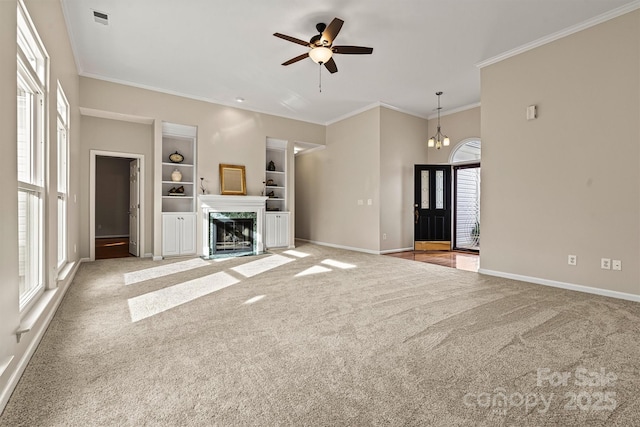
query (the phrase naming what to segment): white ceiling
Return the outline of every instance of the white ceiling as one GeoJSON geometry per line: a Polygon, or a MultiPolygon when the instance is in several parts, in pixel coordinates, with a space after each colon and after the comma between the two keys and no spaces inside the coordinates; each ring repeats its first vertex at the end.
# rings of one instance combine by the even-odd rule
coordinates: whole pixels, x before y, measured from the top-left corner
{"type": "Polygon", "coordinates": [[[379,103],[422,117],[432,116],[437,104],[436,91],[443,91],[441,102],[444,112],[480,102],[480,73],[478,63],[579,24],[621,7],[636,7],[638,0],[328,0],[322,2],[300,0],[62,0],[79,71],[83,75],[316,123],[326,124],[379,103]],[[334,44],[374,47],[373,55],[334,55],[339,71],[333,75],[322,67],[322,93],[318,91],[319,67],[308,58],[285,68],[281,63],[305,52],[307,48],[272,36],[277,31],[306,41],[316,34],[316,22],[329,23],[336,16],[346,21],[334,44]],[[94,22],[93,10],[109,14],[109,26],[94,22]],[[235,101],[238,97],[246,99],[241,105],[235,101]]]}

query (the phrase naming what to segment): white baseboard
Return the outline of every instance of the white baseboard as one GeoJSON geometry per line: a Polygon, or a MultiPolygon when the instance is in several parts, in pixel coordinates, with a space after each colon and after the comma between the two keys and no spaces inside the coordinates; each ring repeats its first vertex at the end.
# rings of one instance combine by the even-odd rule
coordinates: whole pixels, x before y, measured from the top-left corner
{"type": "Polygon", "coordinates": [[[349,250],[353,251],[366,253],[371,254],[378,255],[381,253],[378,251],[361,248],[339,245],[330,243],[311,240],[296,238],[298,240],[314,244],[341,249],[349,250]]]}
{"type": "Polygon", "coordinates": [[[43,312],[44,320],[37,329],[30,330],[27,334],[31,335],[32,338],[24,352],[20,358],[12,368],[12,360],[8,360],[7,364],[4,368],[7,373],[10,377],[4,389],[0,391],[0,414],[2,413],[30,360],[38,346],[72,281],[80,265],[86,259],[82,259],[75,264],[70,272],[66,275],[65,279],[58,282],[62,286],[55,289],[55,294],[43,312]]]}
{"type": "Polygon", "coordinates": [[[385,250],[378,252],[381,254],[385,254],[396,253],[403,252],[412,251],[415,249],[412,247],[406,247],[408,248],[402,248],[385,250]]]}
{"type": "Polygon", "coordinates": [[[478,273],[493,276],[521,281],[531,283],[570,290],[586,293],[638,302],[640,302],[640,295],[626,293],[599,288],[591,287],[546,279],[515,274],[485,269],[480,268],[478,273]]]}

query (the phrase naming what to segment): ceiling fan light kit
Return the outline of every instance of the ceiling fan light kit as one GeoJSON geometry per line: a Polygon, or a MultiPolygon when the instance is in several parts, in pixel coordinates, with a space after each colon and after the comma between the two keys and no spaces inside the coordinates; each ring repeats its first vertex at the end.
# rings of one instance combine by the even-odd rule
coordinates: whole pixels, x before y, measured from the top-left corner
{"type": "Polygon", "coordinates": [[[322,64],[326,63],[331,58],[333,54],[332,50],[326,47],[317,47],[310,50],[308,55],[315,63],[322,64]]]}
{"type": "Polygon", "coordinates": [[[333,58],[333,54],[371,54],[374,48],[358,46],[333,46],[333,42],[338,34],[344,22],[344,21],[338,18],[334,18],[328,26],[323,23],[317,23],[316,30],[320,33],[312,36],[309,42],[280,33],[274,33],[274,36],[310,48],[308,52],[293,58],[283,63],[284,67],[309,57],[316,63],[323,65],[332,74],[338,71],[337,66],[333,58]]]}

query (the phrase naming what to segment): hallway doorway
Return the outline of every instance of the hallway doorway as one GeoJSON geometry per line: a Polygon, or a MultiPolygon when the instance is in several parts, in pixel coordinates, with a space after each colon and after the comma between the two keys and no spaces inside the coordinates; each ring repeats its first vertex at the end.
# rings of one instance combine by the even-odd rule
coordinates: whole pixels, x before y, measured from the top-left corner
{"type": "Polygon", "coordinates": [[[143,175],[144,155],[90,150],[90,260],[134,256],[143,256],[143,228],[139,222],[142,217],[144,194],[143,175]]]}

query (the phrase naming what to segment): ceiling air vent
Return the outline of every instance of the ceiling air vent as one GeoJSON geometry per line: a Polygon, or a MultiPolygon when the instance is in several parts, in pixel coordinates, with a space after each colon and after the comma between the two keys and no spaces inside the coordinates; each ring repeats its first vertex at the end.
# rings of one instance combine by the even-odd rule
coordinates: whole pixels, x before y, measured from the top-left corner
{"type": "Polygon", "coordinates": [[[108,25],[108,20],[109,18],[108,14],[94,10],[93,9],[93,14],[95,22],[105,25],[108,25]]]}

